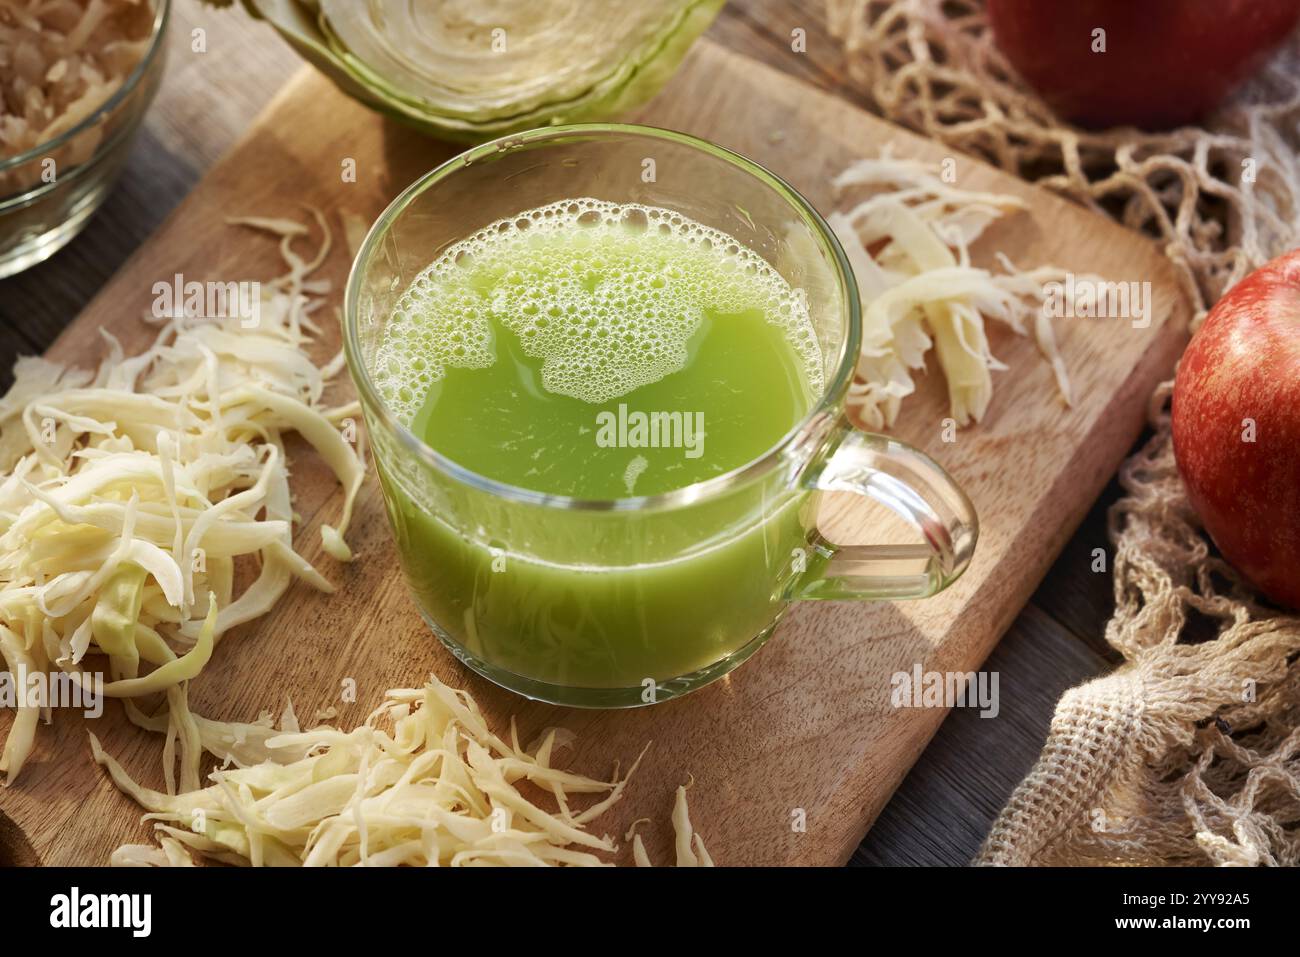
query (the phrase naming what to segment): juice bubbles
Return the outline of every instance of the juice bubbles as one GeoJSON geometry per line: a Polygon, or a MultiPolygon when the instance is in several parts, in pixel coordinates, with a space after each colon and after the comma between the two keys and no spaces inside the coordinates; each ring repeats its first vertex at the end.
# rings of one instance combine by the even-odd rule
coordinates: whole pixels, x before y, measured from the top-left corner
{"type": "MultiPolygon", "coordinates": [[[[802,421],[822,393],[822,359],[803,298],[766,261],[728,236],[666,209],[581,199],[553,203],[487,227],[447,250],[412,282],[391,315],[373,365],[376,384],[389,410],[428,447],[476,476],[550,496],[603,501],[662,495],[732,472],[761,457],[802,421]]],[[[559,511],[485,495],[461,483],[421,481],[380,464],[402,560],[421,609],[444,641],[508,684],[600,689],[656,687],[729,660],[769,627],[784,590],[807,565],[807,494],[783,482],[742,483],[738,491],[665,516],[648,507],[559,511]]]]}

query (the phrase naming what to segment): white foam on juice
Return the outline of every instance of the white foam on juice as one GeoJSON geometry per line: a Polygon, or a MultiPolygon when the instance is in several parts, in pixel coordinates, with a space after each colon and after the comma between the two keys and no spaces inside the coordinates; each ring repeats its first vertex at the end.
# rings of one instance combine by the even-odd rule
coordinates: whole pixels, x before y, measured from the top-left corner
{"type": "Polygon", "coordinates": [[[383,399],[404,423],[413,420],[430,388],[450,368],[484,368],[494,361],[491,318],[515,334],[528,355],[542,361],[542,385],[548,391],[599,405],[685,368],[688,343],[707,310],[722,315],[758,310],[781,329],[801,361],[814,396],[822,389],[822,360],[802,290],[794,289],[760,256],[726,234],[667,209],[585,198],[557,202],[495,222],[450,247],[412,282],[395,307],[376,356],[374,374],[383,399]]]}

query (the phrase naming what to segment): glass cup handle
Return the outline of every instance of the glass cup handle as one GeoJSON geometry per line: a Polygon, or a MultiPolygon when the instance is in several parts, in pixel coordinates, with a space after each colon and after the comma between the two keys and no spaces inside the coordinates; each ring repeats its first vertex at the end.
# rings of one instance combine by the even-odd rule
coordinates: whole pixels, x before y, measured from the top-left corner
{"type": "Polygon", "coordinates": [[[829,542],[817,531],[811,545],[820,557],[834,561],[842,570],[832,575],[827,560],[809,567],[802,581],[796,583],[792,597],[796,600],[821,599],[843,600],[924,598],[943,590],[957,579],[970,563],[978,535],[978,519],[970,500],[950,476],[928,456],[909,445],[878,434],[862,432],[845,423],[839,443],[817,469],[808,474],[804,483],[813,490],[857,493],[884,505],[915,528],[923,541],[916,544],[841,545],[829,542]]]}

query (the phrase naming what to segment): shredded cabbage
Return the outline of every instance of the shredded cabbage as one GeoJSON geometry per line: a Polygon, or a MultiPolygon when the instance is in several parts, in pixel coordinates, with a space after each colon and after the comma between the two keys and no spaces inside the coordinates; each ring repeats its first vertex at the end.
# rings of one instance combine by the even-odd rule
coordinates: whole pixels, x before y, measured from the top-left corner
{"type": "MultiPolygon", "coordinates": [[[[253,865],[362,866],[603,866],[618,847],[610,836],[594,834],[588,827],[620,800],[645,751],[621,777],[616,766],[610,780],[597,780],[554,767],[551,759],[560,729],[549,729],[531,749],[521,749],[513,723],[507,740],[493,733],[472,697],[431,677],[423,688],[392,690],[363,725],[349,732],[323,725],[306,731],[286,728],[245,747],[245,765],[213,771],[207,788],[172,795],[136,783],[90,734],[92,752],[118,787],[148,811],[144,818],[155,823],[161,848],[127,844],[113,853],[113,864],[155,866],[192,863],[190,852],[214,861],[253,865]],[[583,811],[570,807],[574,796],[596,797],[583,811]],[[556,810],[547,810],[531,794],[545,793],[556,810]]],[[[679,864],[712,865],[701,839],[690,827],[684,787],[678,789],[673,821],[677,834],[679,864]]],[[[636,834],[632,853],[638,863],[646,862],[645,848],[636,834]]]]}
{"type": "Polygon", "coordinates": [[[864,308],[862,348],[848,403],[872,429],[886,428],[895,423],[902,401],[916,389],[912,374],[924,368],[926,355],[933,347],[946,379],[951,415],[960,427],[983,418],[993,393],[992,372],[1007,369],[991,353],[983,322],[996,319],[1021,335],[1031,335],[1048,361],[1065,404],[1073,402],[1068,375],[1043,303],[1046,283],[1063,280],[1065,271],[1052,266],[1020,272],[1004,255],[997,256],[1002,273],[976,268],[970,264],[970,247],[994,220],[1027,206],[1016,196],[959,190],[942,181],[936,165],[893,157],[887,147],[878,158],[857,160],[833,182],[842,199],[854,204],[827,217],[844,248],[858,283],[864,308]]]}
{"type": "MultiPolygon", "coordinates": [[[[84,684],[87,657],[105,656],[108,678],[102,694],[123,698],[131,721],[168,735],[166,776],[172,783],[175,748],[179,744],[183,783],[196,787],[199,750],[250,760],[267,736],[265,727],[218,725],[188,713],[186,683],[200,674],[223,633],[270,610],[295,577],[327,592],[332,585],[292,547],[293,519],[283,435],[295,430],[319,452],[345,489],[338,528],[322,525],[323,548],[336,559],[351,558],[343,538],[364,473],[362,453],[341,435],[339,422],[360,412],[355,402],[331,409],[322,403],[327,378],[342,367],[337,360],[319,369],[305,353],[317,329],[312,318],[328,286],[309,278],[329,250],[329,231],[318,213],[323,242],[308,261],[292,248],[309,227],[289,220],[247,219],[240,223],[278,236],[289,273],[263,286],[258,324],[248,329],[240,320],[168,316],[151,347],[130,358],[107,331],[108,356],[94,374],[39,359],[18,360],[14,385],[0,402],[0,649],[10,673],[65,672],[84,684]],[[256,556],[260,566],[256,580],[239,594],[234,593],[235,562],[256,556]],[[160,716],[145,716],[129,699],[158,692],[168,695],[168,709],[160,716]]],[[[12,784],[33,748],[40,708],[21,706],[0,754],[0,776],[12,784]]]]}
{"type": "MultiPolygon", "coordinates": [[[[686,788],[693,784],[693,780],[677,788],[671,818],[674,834],[674,841],[677,867],[714,867],[714,863],[705,846],[702,837],[694,830],[690,820],[686,788]]],[[[636,867],[653,867],[653,863],[649,857],[641,837],[637,830],[641,824],[648,823],[648,819],[639,819],[631,824],[624,839],[632,841],[633,861],[636,867]]]]}

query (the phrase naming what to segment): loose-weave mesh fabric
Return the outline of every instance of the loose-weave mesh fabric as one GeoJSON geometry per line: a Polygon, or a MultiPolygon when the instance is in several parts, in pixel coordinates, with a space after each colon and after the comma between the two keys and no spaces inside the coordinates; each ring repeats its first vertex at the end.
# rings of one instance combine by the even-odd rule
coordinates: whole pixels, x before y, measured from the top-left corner
{"type": "MultiPolygon", "coordinates": [[[[1124,495],[1109,512],[1116,608],[1105,637],[1125,660],[1113,673],[1070,690],[1059,701],[1043,753],[995,822],[976,864],[1297,864],[1300,851],[1300,620],[1263,607],[1212,549],[1197,523],[1176,470],[1171,442],[1166,382],[1151,399],[1152,438],[1120,470],[1124,495]]],[[[1296,244],[1300,216],[1300,41],[1293,42],[1242,92],[1205,124],[1158,134],[1127,130],[1086,132],[1060,122],[1018,79],[993,42],[981,4],[972,0],[827,0],[831,29],[843,41],[847,69],[885,117],[1053,189],[1156,239],[1174,264],[1199,320],[1218,297],[1247,272],[1296,244]]]]}

